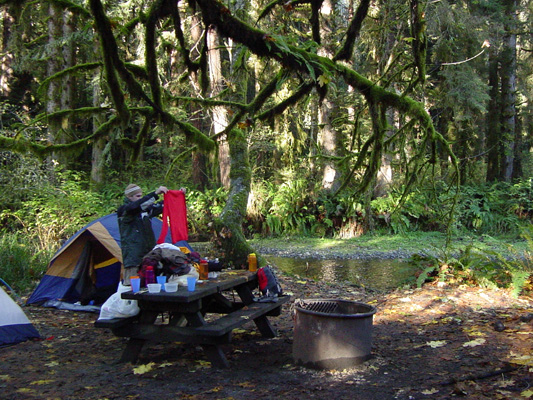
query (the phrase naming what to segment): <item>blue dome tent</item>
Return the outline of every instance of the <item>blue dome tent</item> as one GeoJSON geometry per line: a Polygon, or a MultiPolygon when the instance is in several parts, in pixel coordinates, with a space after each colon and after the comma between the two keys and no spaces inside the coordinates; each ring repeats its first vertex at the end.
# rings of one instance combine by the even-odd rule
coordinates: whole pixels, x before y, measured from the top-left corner
{"type": "MultiPolygon", "coordinates": [[[[120,243],[120,236],[117,217],[115,213],[100,218],[86,225],[65,242],[52,258],[50,262],[46,273],[26,303],[31,304],[61,308],[70,304],[80,304],[84,306],[90,303],[101,304],[115,291],[121,278],[122,258],[120,243]]],[[[152,218],[152,226],[156,238],[158,238],[162,227],[162,221],[156,218],[152,218]]],[[[188,242],[179,242],[175,245],[189,247],[188,242]]],[[[170,232],[166,237],[165,242],[171,243],[170,232]]]]}

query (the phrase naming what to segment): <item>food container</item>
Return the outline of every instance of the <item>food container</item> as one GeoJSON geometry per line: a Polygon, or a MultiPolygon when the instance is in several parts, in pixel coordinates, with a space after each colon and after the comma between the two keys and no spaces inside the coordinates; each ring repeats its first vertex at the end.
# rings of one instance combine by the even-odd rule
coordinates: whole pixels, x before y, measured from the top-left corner
{"type": "Polygon", "coordinates": [[[161,290],[161,284],[156,283],[152,283],[147,285],[149,293],[159,293],[161,290]]]}
{"type": "Polygon", "coordinates": [[[178,283],[176,282],[169,282],[165,283],[165,291],[168,292],[176,292],[178,289],[178,283]]]}

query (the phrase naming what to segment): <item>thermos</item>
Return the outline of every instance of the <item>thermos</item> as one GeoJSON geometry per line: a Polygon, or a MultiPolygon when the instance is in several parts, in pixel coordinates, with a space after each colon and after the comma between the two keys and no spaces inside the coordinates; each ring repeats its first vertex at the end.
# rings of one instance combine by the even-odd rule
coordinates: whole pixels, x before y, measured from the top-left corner
{"type": "Polygon", "coordinates": [[[145,276],[145,284],[147,285],[152,283],[156,283],[156,280],[154,271],[153,266],[148,266],[146,267],[145,276]]]}

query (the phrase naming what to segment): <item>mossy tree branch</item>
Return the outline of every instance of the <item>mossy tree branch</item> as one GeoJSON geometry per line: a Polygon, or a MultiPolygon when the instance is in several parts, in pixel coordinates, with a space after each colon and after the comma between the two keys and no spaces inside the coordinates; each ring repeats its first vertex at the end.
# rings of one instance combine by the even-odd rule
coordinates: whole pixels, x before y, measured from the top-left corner
{"type": "MultiPolygon", "coordinates": [[[[420,103],[407,96],[401,96],[376,84],[347,66],[330,59],[280,41],[261,30],[250,26],[231,15],[225,6],[215,0],[196,0],[202,11],[205,23],[215,25],[221,35],[229,37],[245,46],[256,55],[276,60],[285,68],[301,74],[305,74],[315,79],[325,72],[339,77],[362,94],[368,102],[377,105],[393,108],[417,120],[428,140],[440,142],[450,155],[453,163],[457,169],[458,162],[447,141],[435,130],[431,118],[420,103]]],[[[373,151],[381,151],[382,146],[376,146],[373,151]]]]}
{"type": "MultiPolygon", "coordinates": [[[[13,138],[0,135],[0,149],[6,150],[23,154],[30,152],[39,158],[43,159],[53,153],[59,151],[73,151],[81,149],[88,145],[90,142],[108,134],[112,128],[120,125],[120,121],[116,115],[110,118],[90,135],[72,142],[63,144],[41,144],[31,140],[24,138],[22,134],[18,134],[13,138]]],[[[64,110],[51,114],[43,114],[37,117],[34,121],[35,123],[42,119],[49,118],[59,118],[64,115],[74,112],[79,115],[80,110],[64,110]]],[[[93,114],[101,109],[95,108],[93,109],[87,108],[83,111],[93,114]]]]}

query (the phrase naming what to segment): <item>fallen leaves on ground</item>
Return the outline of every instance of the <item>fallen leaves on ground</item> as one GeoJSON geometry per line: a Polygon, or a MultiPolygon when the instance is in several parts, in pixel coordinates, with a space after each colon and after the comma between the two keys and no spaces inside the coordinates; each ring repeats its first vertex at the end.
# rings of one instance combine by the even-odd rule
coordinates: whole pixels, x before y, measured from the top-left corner
{"type": "Polygon", "coordinates": [[[201,346],[172,343],[156,343],[144,346],[138,365],[116,364],[126,343],[126,339],[116,337],[108,330],[94,328],[95,314],[76,313],[48,308],[28,307],[24,309],[44,339],[26,342],[0,350],[0,388],[3,398],[52,400],[58,398],[159,400],[170,397],[185,399],[232,399],[236,400],[281,398],[285,400],[355,398],[362,400],[395,399],[399,400],[420,399],[443,400],[453,398],[484,399],[532,399],[533,356],[531,342],[533,335],[533,298],[525,296],[515,299],[507,291],[456,287],[438,287],[429,285],[419,289],[398,290],[388,293],[375,293],[343,284],[332,284],[278,274],[285,293],[290,293],[292,299],[333,298],[365,302],[377,308],[372,327],[372,358],[362,364],[342,370],[311,370],[296,364],[292,358],[294,310],[291,304],[284,306],[281,317],[271,317],[270,321],[280,334],[274,339],[264,339],[251,321],[233,332],[233,341],[222,348],[230,364],[227,370],[215,370],[207,360],[201,346]],[[504,329],[495,330],[495,321],[500,321],[504,329]]]}

